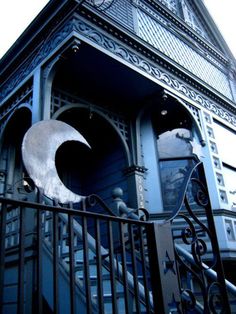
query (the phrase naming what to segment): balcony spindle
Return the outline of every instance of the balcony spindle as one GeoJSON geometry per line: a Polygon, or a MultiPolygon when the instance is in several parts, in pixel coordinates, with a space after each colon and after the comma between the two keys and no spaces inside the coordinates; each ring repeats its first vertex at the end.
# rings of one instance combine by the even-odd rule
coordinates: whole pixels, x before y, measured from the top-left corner
{"type": "Polygon", "coordinates": [[[24,297],[25,297],[24,293],[25,289],[24,288],[24,270],[25,264],[24,266],[25,260],[25,255],[24,257],[25,249],[25,208],[21,206],[20,205],[19,218],[19,255],[18,274],[18,311],[17,309],[18,314],[24,313],[24,297]]]}
{"type": "Polygon", "coordinates": [[[139,286],[138,279],[137,264],[137,260],[135,248],[134,235],[134,229],[132,224],[129,224],[129,229],[128,227],[129,233],[130,244],[131,250],[131,257],[133,274],[134,290],[134,298],[136,310],[136,313],[139,314],[141,313],[140,307],[139,296],[139,286]]]}
{"type": "Polygon", "coordinates": [[[60,313],[59,312],[59,307],[58,288],[59,268],[59,263],[58,244],[58,213],[57,211],[53,211],[53,296],[54,314],[60,313]]]}
{"type": "Polygon", "coordinates": [[[108,222],[108,232],[109,248],[109,252],[110,270],[111,290],[112,296],[112,305],[113,313],[116,314],[118,313],[117,299],[116,286],[115,274],[114,255],[114,251],[113,234],[113,230],[112,225],[113,227],[113,223],[110,219],[108,222]]]}
{"type": "Polygon", "coordinates": [[[69,260],[70,284],[70,302],[71,314],[74,314],[75,312],[75,267],[74,248],[74,235],[73,222],[74,218],[73,215],[69,214],[68,215],[68,224],[69,248],[69,260]]]}
{"type": "Polygon", "coordinates": [[[97,297],[98,301],[99,313],[104,313],[103,291],[102,270],[102,265],[101,246],[101,242],[100,225],[100,221],[101,220],[97,219],[95,221],[95,233],[96,247],[96,251],[97,269],[97,297]]]}
{"type": "Polygon", "coordinates": [[[85,292],[86,296],[87,314],[92,313],[91,291],[90,275],[89,258],[88,236],[87,223],[87,217],[83,216],[82,218],[83,236],[83,248],[84,276],[85,292]]]}
{"type": "Polygon", "coordinates": [[[126,313],[129,313],[130,306],[129,303],[129,293],[127,275],[127,263],[126,256],[125,237],[125,227],[124,223],[120,222],[119,224],[121,251],[122,272],[123,281],[124,293],[125,301],[125,305],[126,313]]]}

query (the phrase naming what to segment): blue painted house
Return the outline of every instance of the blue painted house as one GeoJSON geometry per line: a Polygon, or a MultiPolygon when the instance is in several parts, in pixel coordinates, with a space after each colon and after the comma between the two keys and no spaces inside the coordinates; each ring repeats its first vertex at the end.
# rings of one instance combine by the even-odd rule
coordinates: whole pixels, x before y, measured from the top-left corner
{"type": "Polygon", "coordinates": [[[0,201],[1,205],[0,270],[0,313],[8,313],[236,313],[236,153],[236,64],[233,56],[206,8],[202,0],[51,0],[0,61],[0,201]]]}

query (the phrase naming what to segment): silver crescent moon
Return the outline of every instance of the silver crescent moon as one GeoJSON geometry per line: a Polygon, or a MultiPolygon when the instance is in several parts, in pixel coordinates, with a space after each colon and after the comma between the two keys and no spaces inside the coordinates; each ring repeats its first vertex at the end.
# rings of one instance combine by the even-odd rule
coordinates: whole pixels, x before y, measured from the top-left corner
{"type": "Polygon", "coordinates": [[[55,120],[45,120],[36,123],[27,131],[23,139],[22,148],[22,156],[25,167],[29,175],[37,187],[43,190],[44,195],[51,199],[56,199],[61,203],[76,202],[80,202],[83,197],[69,190],[60,179],[56,168],[55,159],[57,149],[64,143],[68,141],[77,141],[84,144],[90,148],[90,146],[82,135],[75,129],[71,126],[61,121],[55,120]]]}

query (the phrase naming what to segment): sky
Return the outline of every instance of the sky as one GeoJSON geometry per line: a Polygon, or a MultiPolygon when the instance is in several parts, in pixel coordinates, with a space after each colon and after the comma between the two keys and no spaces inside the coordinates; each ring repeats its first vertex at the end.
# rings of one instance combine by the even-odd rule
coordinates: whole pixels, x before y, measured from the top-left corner
{"type": "MultiPolygon", "coordinates": [[[[48,0],[0,0],[0,59],[21,34],[43,7],[47,4],[48,0]]],[[[236,28],[236,20],[235,16],[236,8],[236,0],[204,0],[205,3],[210,13],[224,37],[234,55],[236,58],[236,36],[234,35],[236,28]]]]}
{"type": "Polygon", "coordinates": [[[236,10],[236,0],[204,0],[204,2],[207,8],[215,23],[221,32],[228,45],[232,52],[235,58],[236,58],[236,39],[235,35],[236,25],[236,20],[235,16],[236,10]]]}

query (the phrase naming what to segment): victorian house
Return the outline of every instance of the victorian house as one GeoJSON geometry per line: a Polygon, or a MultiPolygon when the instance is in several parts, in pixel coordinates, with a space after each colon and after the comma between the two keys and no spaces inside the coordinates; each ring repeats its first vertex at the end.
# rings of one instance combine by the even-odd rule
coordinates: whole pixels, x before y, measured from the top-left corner
{"type": "Polygon", "coordinates": [[[202,0],[51,0],[33,21],[0,61],[0,198],[1,208],[0,267],[0,313],[221,313],[236,313],[236,130],[236,64],[233,56],[202,0]]]}

